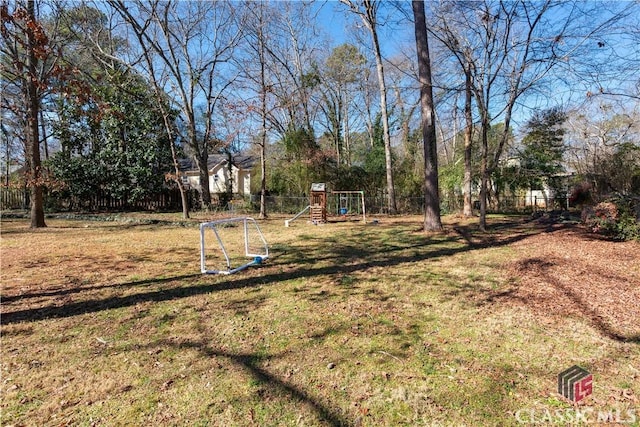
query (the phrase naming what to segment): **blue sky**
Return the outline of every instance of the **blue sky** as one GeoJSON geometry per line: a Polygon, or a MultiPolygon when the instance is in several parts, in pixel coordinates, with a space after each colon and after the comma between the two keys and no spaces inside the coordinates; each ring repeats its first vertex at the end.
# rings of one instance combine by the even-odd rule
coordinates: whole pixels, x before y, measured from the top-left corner
{"type": "MultiPolygon", "coordinates": [[[[359,18],[347,10],[347,7],[336,0],[325,0],[317,3],[319,9],[318,22],[330,36],[335,47],[345,42],[357,45],[359,44],[354,38],[354,24],[359,22],[359,18]]],[[[402,44],[413,43],[413,28],[410,22],[402,22],[401,25],[397,25],[385,24],[378,29],[380,36],[380,41],[384,57],[392,56],[402,44]]],[[[368,34],[365,34],[366,49],[370,47],[370,39],[368,34]]],[[[390,2],[383,5],[380,12],[381,16],[385,13],[384,6],[392,7],[390,2]]],[[[379,21],[384,22],[384,18],[379,21]]]]}
{"type": "Polygon", "coordinates": [[[336,45],[343,43],[347,39],[346,32],[346,27],[347,23],[345,17],[346,13],[343,8],[345,7],[337,1],[323,1],[318,3],[319,7],[318,21],[321,26],[323,26],[330,35],[336,45]]]}

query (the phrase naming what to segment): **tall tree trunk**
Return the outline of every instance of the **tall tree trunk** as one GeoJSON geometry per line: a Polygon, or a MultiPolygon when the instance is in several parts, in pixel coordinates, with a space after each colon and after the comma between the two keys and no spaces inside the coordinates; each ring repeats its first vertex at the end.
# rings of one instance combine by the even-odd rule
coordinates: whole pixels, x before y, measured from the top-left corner
{"type": "Polygon", "coordinates": [[[482,134],[481,138],[482,142],[481,165],[480,201],[480,230],[484,232],[486,231],[487,196],[487,189],[489,181],[488,156],[489,156],[488,149],[488,130],[490,125],[487,111],[486,110],[482,112],[482,134]]]}
{"type": "MultiPolygon", "coordinates": [[[[46,227],[44,213],[43,186],[39,140],[39,106],[37,64],[36,52],[38,41],[34,32],[35,25],[27,25],[27,63],[28,75],[25,83],[26,109],[26,127],[25,132],[28,158],[29,174],[29,183],[31,200],[30,227],[35,228],[46,227]]],[[[27,5],[27,13],[31,22],[36,23],[34,0],[28,0],[27,5]]]]}
{"type": "Polygon", "coordinates": [[[464,112],[465,120],[464,143],[464,167],[463,190],[464,196],[463,215],[469,217],[473,215],[472,204],[472,159],[472,134],[473,128],[472,105],[472,85],[470,65],[468,62],[465,66],[465,103],[464,112]]]}
{"type": "Polygon", "coordinates": [[[175,145],[175,139],[169,113],[164,106],[161,92],[154,78],[153,80],[154,92],[159,103],[164,125],[171,151],[175,175],[175,181],[178,187],[180,193],[182,209],[182,215],[183,219],[189,219],[189,203],[187,193],[184,185],[182,181],[177,152],[175,145]]]}
{"type": "MultiPolygon", "coordinates": [[[[344,105],[345,105],[344,114],[344,126],[343,141],[342,150],[343,152],[342,161],[348,168],[351,164],[350,141],[349,113],[348,105],[349,106],[348,92],[346,89],[344,92],[345,96],[344,105]]],[[[340,165],[340,157],[338,157],[338,165],[340,165]]]]}
{"type": "MultiPolygon", "coordinates": [[[[266,185],[266,131],[263,131],[262,134],[260,146],[261,175],[261,181],[260,204],[260,211],[259,218],[264,219],[268,218],[266,203],[267,186],[266,185]]],[[[266,129],[266,124],[263,123],[263,129],[266,129]]]]}
{"type": "Polygon", "coordinates": [[[200,187],[200,192],[201,208],[208,211],[211,207],[211,191],[209,183],[209,177],[208,162],[206,157],[197,156],[196,161],[198,168],[200,187]]]}
{"type": "Polygon", "coordinates": [[[208,151],[206,139],[202,144],[199,144],[198,138],[195,127],[195,117],[192,110],[186,112],[187,117],[189,117],[190,128],[188,131],[188,135],[190,142],[190,146],[195,149],[195,160],[198,167],[200,190],[200,197],[202,208],[208,211],[211,207],[212,202],[211,195],[211,191],[209,183],[208,156],[208,151]]]}
{"type": "Polygon", "coordinates": [[[189,204],[186,190],[182,181],[182,180],[177,153],[174,141],[175,139],[173,133],[168,111],[162,106],[162,100],[159,89],[155,81],[154,84],[155,93],[159,102],[161,103],[161,112],[163,116],[163,120],[170,146],[175,175],[175,181],[178,187],[181,196],[182,214],[183,219],[189,219],[189,204]]]}
{"type": "Polygon", "coordinates": [[[414,0],[412,4],[415,26],[415,33],[418,63],[418,69],[420,85],[420,93],[422,116],[422,131],[424,143],[425,170],[424,181],[425,206],[424,231],[442,230],[440,211],[440,204],[438,180],[437,145],[436,141],[435,114],[432,86],[431,69],[424,4],[423,0],[414,0]]]}
{"type": "Polygon", "coordinates": [[[175,149],[173,146],[173,142],[171,142],[172,150],[172,155],[174,159],[174,167],[176,175],[177,176],[176,181],[180,194],[181,198],[182,212],[182,219],[190,219],[189,208],[189,204],[186,190],[182,182],[178,165],[177,161],[177,157],[175,154],[175,149]]]}
{"type": "Polygon", "coordinates": [[[4,178],[4,184],[7,188],[9,186],[10,178],[11,167],[10,145],[8,132],[1,120],[2,119],[0,115],[0,126],[2,134],[5,140],[5,150],[4,154],[5,168],[6,172],[4,178]]]}
{"type": "Polygon", "coordinates": [[[363,0],[364,12],[351,0],[340,0],[345,4],[350,7],[352,11],[360,16],[363,23],[369,31],[372,38],[373,49],[376,62],[376,66],[380,96],[380,100],[381,116],[383,128],[383,137],[385,149],[385,158],[387,189],[387,208],[389,214],[396,214],[397,212],[394,181],[393,177],[392,160],[392,155],[387,107],[386,86],[384,75],[384,68],[382,60],[382,56],[377,31],[377,8],[381,2],[374,0],[363,0]]]}
{"type": "Polygon", "coordinates": [[[268,216],[266,204],[266,195],[267,189],[266,182],[266,159],[267,129],[267,94],[266,71],[266,57],[265,52],[266,48],[263,30],[263,19],[264,7],[261,3],[260,16],[260,26],[258,36],[259,47],[258,52],[260,64],[261,108],[261,139],[259,143],[260,147],[261,175],[260,200],[260,211],[259,218],[266,219],[268,216]]]}
{"type": "Polygon", "coordinates": [[[383,128],[383,135],[385,150],[385,164],[386,170],[387,192],[388,196],[387,201],[388,214],[397,214],[395,190],[393,175],[392,158],[389,124],[387,107],[386,86],[384,76],[384,71],[378,37],[374,26],[371,31],[373,40],[380,94],[380,98],[381,116],[383,128]]]}
{"type": "Polygon", "coordinates": [[[39,112],[39,123],[41,131],[41,135],[43,144],[43,152],[45,161],[46,163],[49,159],[49,155],[48,138],[46,131],[46,129],[44,117],[44,113],[40,107],[39,112]]]}

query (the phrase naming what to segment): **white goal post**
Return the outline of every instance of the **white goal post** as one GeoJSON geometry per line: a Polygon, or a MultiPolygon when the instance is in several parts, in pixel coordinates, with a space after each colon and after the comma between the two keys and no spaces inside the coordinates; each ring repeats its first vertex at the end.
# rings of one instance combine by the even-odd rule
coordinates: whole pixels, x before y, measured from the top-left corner
{"type": "Polygon", "coordinates": [[[268,245],[255,219],[246,217],[239,217],[213,221],[200,224],[201,273],[206,274],[232,274],[243,270],[251,266],[260,264],[269,257],[268,245]],[[214,257],[207,255],[216,249],[224,256],[224,264],[218,255],[217,260],[220,268],[215,269],[207,267],[207,263],[212,261],[214,257]],[[213,243],[208,242],[206,238],[206,230],[210,230],[215,238],[213,243]],[[245,258],[252,258],[248,263],[245,258]],[[241,264],[236,266],[233,264],[241,264]]]}

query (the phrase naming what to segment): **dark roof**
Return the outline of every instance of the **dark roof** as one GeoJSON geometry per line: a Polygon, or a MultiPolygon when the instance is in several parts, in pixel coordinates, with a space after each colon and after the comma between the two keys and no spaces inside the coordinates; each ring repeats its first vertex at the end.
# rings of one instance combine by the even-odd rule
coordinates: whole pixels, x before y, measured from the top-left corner
{"type": "MultiPolygon", "coordinates": [[[[255,159],[253,156],[238,154],[234,154],[231,161],[238,169],[245,170],[251,169],[255,163],[255,159]]],[[[208,158],[207,165],[208,170],[210,170],[217,165],[222,163],[226,164],[229,156],[222,154],[210,154],[208,158]]],[[[179,167],[182,172],[191,171],[197,171],[197,166],[195,161],[191,158],[179,159],[179,167]]]]}

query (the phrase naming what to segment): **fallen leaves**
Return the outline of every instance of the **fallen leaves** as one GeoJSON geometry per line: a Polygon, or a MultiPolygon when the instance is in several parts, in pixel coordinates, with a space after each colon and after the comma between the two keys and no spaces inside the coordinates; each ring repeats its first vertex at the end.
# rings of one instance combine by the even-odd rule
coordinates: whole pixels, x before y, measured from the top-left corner
{"type": "Polygon", "coordinates": [[[616,242],[594,239],[585,231],[579,228],[574,228],[539,234],[513,245],[522,255],[508,266],[509,273],[514,279],[513,289],[508,293],[504,293],[496,299],[526,306],[535,312],[547,316],[572,317],[585,320],[606,336],[622,341],[640,341],[640,296],[640,245],[636,242],[616,242]]]}

